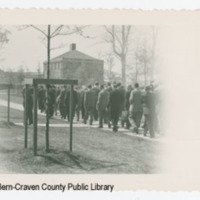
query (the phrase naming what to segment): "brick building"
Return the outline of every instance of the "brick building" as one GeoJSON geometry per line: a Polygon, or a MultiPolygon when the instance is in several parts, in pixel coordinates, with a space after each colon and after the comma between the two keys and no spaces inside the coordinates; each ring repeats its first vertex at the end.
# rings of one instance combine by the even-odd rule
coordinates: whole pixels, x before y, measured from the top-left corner
{"type": "MultiPolygon", "coordinates": [[[[51,58],[50,67],[50,78],[59,79],[77,79],[79,84],[83,85],[94,84],[97,80],[99,83],[103,83],[104,71],[104,65],[103,60],[96,59],[77,50],[76,49],[76,44],[71,44],[70,47],[70,51],[67,52],[59,56],[52,59],[51,58]]],[[[48,76],[47,75],[47,62],[44,62],[44,77],[48,76]]]]}

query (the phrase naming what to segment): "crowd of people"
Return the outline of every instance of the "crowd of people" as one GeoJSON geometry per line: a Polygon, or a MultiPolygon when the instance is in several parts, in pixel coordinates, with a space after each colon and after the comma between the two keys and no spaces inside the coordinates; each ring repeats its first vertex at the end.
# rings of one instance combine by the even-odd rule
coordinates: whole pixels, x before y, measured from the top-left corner
{"type": "MultiPolygon", "coordinates": [[[[48,95],[46,87],[42,85],[39,86],[38,91],[38,106],[41,112],[47,112],[50,119],[51,117],[58,115],[63,119],[70,120],[70,113],[72,114],[72,118],[83,123],[93,125],[94,120],[99,122],[99,128],[103,128],[105,124],[115,132],[118,131],[119,126],[129,129],[139,135],[143,129],[143,135],[146,136],[148,132],[151,138],[155,138],[155,132],[159,133],[161,129],[161,118],[160,111],[162,99],[157,85],[151,84],[145,87],[140,87],[138,83],[135,83],[134,86],[130,85],[126,88],[120,83],[113,82],[101,85],[97,81],[94,85],[82,86],[77,86],[71,94],[69,86],[63,85],[65,86],[58,87],[51,85],[48,86],[48,95]],[[72,105],[70,103],[71,95],[73,100],[72,105]],[[70,112],[70,105],[72,106],[70,112]]],[[[28,98],[28,106],[27,111],[29,123],[31,125],[33,121],[32,117],[33,101],[32,97],[33,90],[29,87],[28,98]]]]}

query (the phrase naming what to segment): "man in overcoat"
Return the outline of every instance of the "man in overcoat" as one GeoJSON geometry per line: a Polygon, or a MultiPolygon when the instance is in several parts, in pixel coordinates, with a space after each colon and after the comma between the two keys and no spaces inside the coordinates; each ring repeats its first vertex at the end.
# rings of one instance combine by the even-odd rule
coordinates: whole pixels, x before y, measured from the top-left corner
{"type": "MultiPolygon", "coordinates": [[[[70,121],[70,106],[71,92],[70,88],[68,88],[67,94],[67,98],[65,99],[66,101],[67,111],[68,121],[70,121]]],[[[72,107],[72,119],[74,118],[75,110],[77,103],[77,93],[73,88],[72,93],[72,100],[73,98],[72,107]]]]}
{"type": "Polygon", "coordinates": [[[110,110],[110,116],[113,126],[113,131],[116,132],[118,131],[118,124],[119,118],[121,111],[121,105],[123,97],[119,89],[117,87],[119,86],[116,84],[114,84],[113,89],[110,94],[109,102],[110,110]]]}
{"type": "Polygon", "coordinates": [[[130,99],[129,98],[130,105],[129,120],[133,128],[133,131],[137,133],[138,134],[141,121],[143,109],[142,98],[142,93],[139,88],[139,84],[137,83],[135,83],[134,87],[136,88],[131,92],[130,99]]]}
{"type": "Polygon", "coordinates": [[[96,98],[94,90],[93,90],[91,85],[89,85],[87,90],[85,91],[84,98],[84,103],[85,111],[84,122],[86,125],[88,117],[90,116],[90,125],[92,125],[93,121],[94,111],[96,103],[96,98]]]}
{"type": "Polygon", "coordinates": [[[99,87],[99,83],[97,82],[96,82],[93,88],[93,90],[95,94],[95,103],[94,114],[94,118],[97,122],[98,118],[98,110],[96,108],[96,104],[98,99],[98,95],[100,91],[99,87]]]}
{"type": "Polygon", "coordinates": [[[104,90],[104,85],[101,85],[101,91],[99,92],[96,108],[98,110],[99,122],[99,128],[103,128],[103,119],[104,121],[106,120],[107,112],[107,108],[109,101],[109,93],[105,88],[104,90]]]}
{"type": "Polygon", "coordinates": [[[66,101],[67,95],[67,86],[64,86],[63,90],[61,91],[60,98],[59,108],[62,120],[63,118],[66,119],[67,111],[66,101]]]}
{"type": "MultiPolygon", "coordinates": [[[[33,124],[33,88],[30,86],[28,86],[27,93],[27,111],[26,109],[27,115],[27,121],[29,125],[33,124]]],[[[25,109],[25,87],[23,90],[23,105],[25,109]]]]}

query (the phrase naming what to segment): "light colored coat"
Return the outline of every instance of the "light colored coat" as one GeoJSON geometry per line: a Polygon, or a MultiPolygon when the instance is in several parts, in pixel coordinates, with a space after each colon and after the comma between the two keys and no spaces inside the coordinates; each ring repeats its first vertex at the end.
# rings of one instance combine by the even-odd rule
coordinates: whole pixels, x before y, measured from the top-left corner
{"type": "Polygon", "coordinates": [[[142,94],[140,90],[133,90],[131,93],[129,101],[130,103],[130,112],[142,112],[143,108],[142,100],[143,100],[142,94]]]}
{"type": "Polygon", "coordinates": [[[109,92],[107,90],[103,90],[99,92],[98,97],[96,108],[98,111],[102,111],[106,109],[108,105],[109,101],[109,92]]]}

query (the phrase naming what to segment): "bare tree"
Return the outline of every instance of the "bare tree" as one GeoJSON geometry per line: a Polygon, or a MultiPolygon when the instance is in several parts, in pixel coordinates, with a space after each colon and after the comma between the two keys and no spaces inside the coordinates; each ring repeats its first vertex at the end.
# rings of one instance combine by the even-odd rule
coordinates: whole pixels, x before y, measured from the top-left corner
{"type": "Polygon", "coordinates": [[[113,25],[111,26],[104,26],[105,28],[106,33],[107,33],[104,38],[105,41],[111,44],[112,48],[113,51],[116,57],[120,60],[121,64],[121,71],[122,81],[125,86],[126,84],[126,67],[127,57],[129,49],[130,37],[131,26],[124,26],[126,25],[118,26],[113,25]]]}
{"type": "Polygon", "coordinates": [[[146,40],[143,40],[141,44],[137,50],[136,55],[136,57],[138,62],[137,63],[137,73],[139,69],[138,68],[138,64],[143,68],[143,72],[144,80],[144,84],[147,85],[148,77],[148,72],[149,72],[148,68],[151,58],[149,54],[149,51],[147,47],[147,43],[146,40]]]}
{"type": "MultiPolygon", "coordinates": [[[[9,34],[10,34],[12,33],[3,27],[5,26],[0,26],[0,49],[2,49],[5,44],[9,42],[9,37],[8,39],[9,34]]],[[[2,55],[0,55],[0,60],[3,60],[2,55]]]]}
{"type": "Polygon", "coordinates": [[[8,36],[10,33],[11,32],[5,29],[1,26],[0,27],[0,46],[1,48],[4,44],[8,43],[9,39],[8,40],[8,36]]]}
{"type": "Polygon", "coordinates": [[[83,29],[87,26],[77,26],[59,25],[55,26],[51,25],[43,26],[29,25],[19,26],[19,30],[23,30],[28,28],[32,28],[36,30],[41,33],[42,37],[41,36],[41,41],[44,43],[47,48],[47,72],[46,76],[48,80],[50,77],[50,53],[51,51],[56,49],[61,48],[65,45],[63,44],[59,45],[55,47],[51,47],[51,41],[58,36],[68,36],[74,34],[78,34],[82,36],[82,37],[89,38],[89,36],[85,35],[84,36],[83,29]]]}
{"type": "Polygon", "coordinates": [[[152,43],[151,54],[151,81],[155,80],[154,79],[155,64],[155,60],[156,46],[157,39],[158,33],[158,27],[155,26],[151,26],[152,43]]]}
{"type": "MultiPolygon", "coordinates": [[[[83,28],[86,26],[66,26],[62,25],[54,26],[49,25],[45,26],[25,25],[27,26],[22,26],[18,28],[21,30],[29,28],[32,28],[36,30],[41,33],[43,37],[41,38],[43,42],[47,42],[47,75],[46,73],[47,79],[50,79],[50,53],[52,49],[56,49],[55,48],[51,48],[51,40],[58,36],[65,36],[74,34],[78,34],[84,37],[88,37],[83,34],[83,28]]],[[[49,105],[49,86],[47,86],[46,97],[46,103],[47,107],[46,112],[46,150],[49,151],[49,105]]]]}
{"type": "Polygon", "coordinates": [[[106,64],[108,68],[106,72],[107,80],[108,78],[109,82],[113,81],[114,77],[115,76],[113,72],[114,62],[114,58],[113,53],[109,53],[104,56],[106,64]]]}

